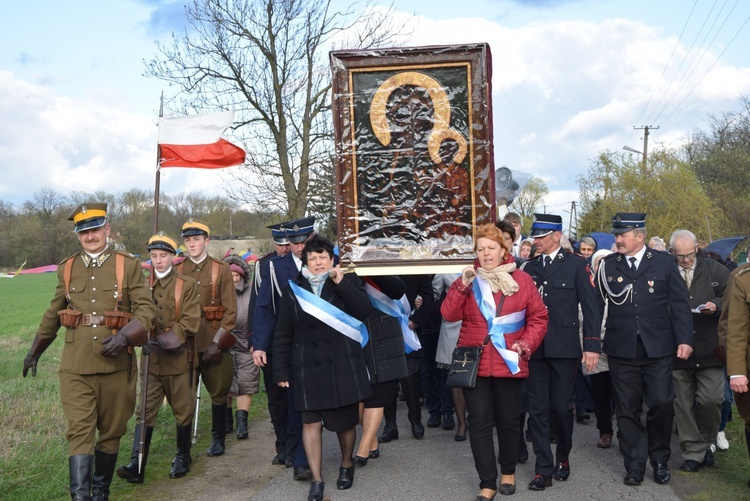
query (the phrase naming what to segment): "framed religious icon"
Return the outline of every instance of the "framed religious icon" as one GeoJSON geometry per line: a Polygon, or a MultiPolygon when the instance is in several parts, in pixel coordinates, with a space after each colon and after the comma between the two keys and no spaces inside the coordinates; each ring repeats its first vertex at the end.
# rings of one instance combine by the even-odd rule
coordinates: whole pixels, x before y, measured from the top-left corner
{"type": "Polygon", "coordinates": [[[474,260],[473,233],[478,224],[494,222],[495,204],[492,135],[491,79],[490,47],[486,44],[359,51],[332,51],[330,56],[333,73],[333,110],[335,139],[339,254],[342,265],[364,275],[440,273],[458,271],[474,260]]]}

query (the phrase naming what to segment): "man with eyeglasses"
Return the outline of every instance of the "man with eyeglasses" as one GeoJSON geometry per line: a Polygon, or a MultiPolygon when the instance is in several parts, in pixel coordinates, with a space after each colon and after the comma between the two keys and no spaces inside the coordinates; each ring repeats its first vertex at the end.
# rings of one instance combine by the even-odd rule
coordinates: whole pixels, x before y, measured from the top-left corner
{"type": "Polygon", "coordinates": [[[687,472],[694,473],[704,466],[714,466],[712,445],[716,439],[721,417],[721,409],[724,393],[724,370],[725,356],[719,345],[717,330],[724,294],[729,277],[729,270],[717,261],[707,258],[698,247],[696,236],[688,230],[677,230],[670,237],[670,250],[677,262],[679,270],[689,294],[689,302],[693,313],[694,351],[688,359],[675,359],[673,378],[675,392],[674,411],[680,445],[684,461],[680,469],[687,472]]]}

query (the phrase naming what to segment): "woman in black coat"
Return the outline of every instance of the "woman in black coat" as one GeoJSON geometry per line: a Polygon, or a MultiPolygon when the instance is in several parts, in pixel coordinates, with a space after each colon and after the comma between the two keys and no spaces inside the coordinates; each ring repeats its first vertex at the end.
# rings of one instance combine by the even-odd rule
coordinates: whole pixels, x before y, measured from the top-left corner
{"type": "Polygon", "coordinates": [[[352,458],[356,436],[355,428],[359,418],[358,403],[372,394],[360,341],[347,336],[329,320],[325,321],[304,310],[312,311],[305,305],[321,299],[333,306],[333,313],[360,320],[364,320],[373,308],[359,278],[353,274],[344,275],[338,267],[334,268],[333,244],[322,236],[314,235],[305,245],[302,254],[303,269],[283,292],[279,318],[274,337],[274,380],[278,386],[291,388],[297,409],[301,411],[303,426],[302,437],[312,476],[312,483],[307,500],[322,500],[324,487],[321,474],[322,450],[322,427],[337,433],[342,456],[337,488],[346,490],[352,486],[354,469],[352,458]]]}

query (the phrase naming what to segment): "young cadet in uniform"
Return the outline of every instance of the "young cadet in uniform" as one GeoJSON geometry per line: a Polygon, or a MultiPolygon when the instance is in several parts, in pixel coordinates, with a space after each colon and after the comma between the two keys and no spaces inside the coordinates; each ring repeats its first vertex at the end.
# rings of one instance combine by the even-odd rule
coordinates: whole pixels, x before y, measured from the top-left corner
{"type": "MultiPolygon", "coordinates": [[[[315,217],[307,217],[285,223],[281,227],[290,243],[290,253],[270,260],[268,278],[264,277],[256,302],[253,326],[255,347],[253,353],[254,362],[263,369],[273,358],[272,351],[274,334],[278,318],[282,291],[287,286],[288,282],[296,277],[302,267],[301,255],[306,242],[314,233],[315,217]]],[[[288,408],[287,436],[285,442],[285,463],[287,467],[294,467],[293,476],[294,480],[308,480],[312,478],[302,440],[302,422],[301,413],[295,409],[292,392],[285,388],[288,408]]],[[[277,383],[269,378],[266,382],[266,387],[277,383]]]]}
{"type": "Polygon", "coordinates": [[[225,448],[227,403],[227,395],[231,386],[233,375],[232,359],[228,351],[237,340],[231,333],[236,321],[236,294],[229,265],[208,255],[210,228],[201,222],[191,220],[182,225],[182,237],[189,257],[177,266],[177,272],[183,274],[196,280],[202,313],[200,328],[194,338],[197,366],[206,388],[212,399],[212,440],[207,452],[207,456],[219,456],[224,454],[225,448]]]}
{"type": "MultiPolygon", "coordinates": [[[[143,483],[152,434],[162,402],[166,396],[176,420],[176,434],[177,452],[169,474],[170,478],[183,478],[190,470],[191,427],[195,402],[195,391],[192,384],[192,368],[185,345],[195,334],[200,326],[201,312],[196,281],[190,278],[176,273],[172,265],[178,246],[172,238],[161,233],[151,237],[147,245],[154,273],[152,281],[152,297],[158,309],[151,336],[142,349],[143,356],[149,356],[146,407],[146,425],[141,465],[139,471],[139,447],[141,436],[140,414],[136,416],[138,423],[135,429],[133,445],[129,464],[117,468],[117,475],[131,483],[143,483]]],[[[145,364],[142,356],[141,364],[141,380],[146,377],[143,373],[145,364]]]]}
{"type": "Polygon", "coordinates": [[[561,247],[562,231],[562,218],[556,215],[536,214],[530,233],[539,252],[539,256],[524,263],[521,269],[531,275],[549,312],[549,324],[542,343],[533,353],[529,362],[529,376],[526,383],[529,401],[530,429],[536,461],[534,478],[529,485],[530,490],[542,490],[552,486],[552,479],[565,482],[570,474],[569,454],[572,447],[574,382],[579,365],[583,362],[588,370],[595,368],[601,349],[601,317],[592,276],[585,259],[580,256],[567,252],[561,247]],[[558,440],[554,459],[549,441],[553,430],[558,440]],[[579,304],[583,315],[583,351],[579,333],[579,304]],[[553,417],[550,421],[550,410],[553,417]]]}
{"type": "Polygon", "coordinates": [[[608,310],[603,350],[607,355],[626,475],[623,482],[627,485],[636,486],[642,483],[648,459],[651,463],[656,483],[665,484],[672,478],[667,464],[671,454],[670,444],[674,420],[673,401],[675,396],[672,374],[675,354],[679,359],[687,360],[693,351],[693,324],[687,289],[673,257],[667,253],[649,249],[646,245],[645,213],[618,213],[613,217],[612,231],[615,235],[617,251],[601,259],[596,278],[602,310],[606,301],[608,310]],[[645,427],[640,420],[644,401],[648,406],[645,427]]]}
{"type": "MultiPolygon", "coordinates": [[[[288,419],[287,390],[273,383],[273,376],[272,357],[267,353],[266,365],[262,367],[263,374],[267,396],[267,406],[276,437],[275,446],[276,454],[272,460],[273,465],[284,465],[287,461],[285,446],[287,434],[288,419]]],[[[290,245],[285,231],[280,227],[285,223],[280,223],[266,227],[271,229],[274,250],[259,259],[255,266],[251,292],[247,326],[251,332],[250,337],[253,341],[253,348],[257,349],[254,338],[254,328],[255,308],[262,283],[269,278],[270,269],[269,264],[272,259],[284,256],[290,252],[290,245]]],[[[275,302],[271,304],[274,314],[278,310],[278,306],[275,302]]],[[[270,345],[264,344],[262,349],[267,352],[270,350],[270,345]]],[[[293,459],[289,457],[290,465],[293,459]]]]}
{"type": "Polygon", "coordinates": [[[53,342],[60,327],[65,327],[64,342],[59,372],[61,402],[64,414],[69,423],[66,435],[69,445],[70,492],[73,500],[107,500],[116,464],[120,439],[126,432],[128,419],[133,415],[136,397],[135,363],[131,347],[143,345],[151,328],[156,309],[151,299],[147,283],[138,260],[109,248],[107,240],[110,234],[110,226],[107,217],[107,204],[83,204],[77,208],[70,218],[75,224],[74,231],[84,250],[64,260],[58,268],[58,285],[50,306],[44,315],[31,348],[23,363],[23,377],[31,370],[32,377],[36,375],[37,362],[43,352],[53,342]]]}

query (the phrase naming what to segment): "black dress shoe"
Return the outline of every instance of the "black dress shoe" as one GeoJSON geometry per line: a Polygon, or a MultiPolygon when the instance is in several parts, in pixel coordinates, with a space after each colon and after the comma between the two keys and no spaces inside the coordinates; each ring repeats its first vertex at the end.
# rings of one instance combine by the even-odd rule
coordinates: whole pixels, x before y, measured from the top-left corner
{"type": "Polygon", "coordinates": [[[631,486],[638,486],[642,484],[643,478],[643,473],[637,470],[630,470],[627,474],[624,479],[624,484],[631,486]]]}
{"type": "Polygon", "coordinates": [[[552,487],[553,483],[552,482],[552,477],[547,477],[540,474],[536,474],[533,480],[529,483],[528,488],[531,490],[540,491],[544,490],[548,487],[552,487]]]}
{"type": "Polygon", "coordinates": [[[495,495],[494,495],[490,498],[481,495],[477,495],[477,496],[475,499],[475,501],[493,501],[495,497],[495,495]]]}
{"type": "Polygon", "coordinates": [[[303,481],[310,480],[312,477],[311,470],[306,466],[300,466],[294,467],[293,474],[293,479],[299,481],[303,481]]]}
{"type": "Polygon", "coordinates": [[[500,483],[498,492],[502,495],[511,495],[515,494],[516,490],[516,484],[512,484],[500,483]]]}
{"type": "Polygon", "coordinates": [[[340,467],[339,474],[336,484],[339,490],[344,490],[349,489],[353,486],[354,466],[346,468],[344,467],[340,467]]]}
{"type": "Polygon", "coordinates": [[[703,465],[708,466],[706,467],[711,467],[715,465],[715,457],[713,451],[710,449],[708,449],[705,454],[703,465]]]}
{"type": "Polygon", "coordinates": [[[324,482],[320,481],[315,481],[311,483],[310,489],[308,495],[308,501],[324,501],[324,482]]]}
{"type": "Polygon", "coordinates": [[[432,428],[436,428],[440,426],[441,424],[441,417],[439,413],[430,413],[429,417],[427,421],[427,427],[432,428]]]}
{"type": "Polygon", "coordinates": [[[590,420],[590,414],[584,411],[580,414],[576,414],[576,420],[579,424],[583,424],[587,421],[590,420]]]}
{"type": "Polygon", "coordinates": [[[666,463],[655,463],[653,466],[654,472],[653,476],[655,481],[660,484],[664,484],[668,483],[671,477],[670,471],[666,463]]]}
{"type": "Polygon", "coordinates": [[[455,425],[455,421],[452,413],[445,413],[442,417],[442,428],[447,431],[454,429],[455,425]]]}
{"type": "Polygon", "coordinates": [[[353,457],[353,461],[356,465],[361,466],[366,466],[366,465],[368,461],[369,457],[363,457],[356,455],[353,457]]]}
{"type": "Polygon", "coordinates": [[[680,467],[680,470],[686,472],[695,473],[699,471],[703,465],[697,461],[691,460],[685,460],[680,467]]]}
{"type": "Polygon", "coordinates": [[[466,440],[466,435],[465,433],[463,434],[457,434],[454,436],[454,440],[457,442],[462,442],[466,440]]]}
{"type": "Polygon", "coordinates": [[[393,440],[397,440],[399,437],[398,432],[394,430],[389,430],[391,431],[385,431],[380,435],[378,437],[378,441],[381,443],[387,443],[393,440]]]}
{"type": "Polygon", "coordinates": [[[554,475],[553,473],[553,478],[558,481],[565,481],[569,478],[570,474],[570,468],[569,461],[561,461],[556,465],[554,475]]]}
{"type": "Polygon", "coordinates": [[[288,456],[285,460],[285,464],[284,462],[286,468],[292,468],[294,465],[293,458],[289,457],[288,456]]]}
{"type": "Polygon", "coordinates": [[[378,447],[377,449],[369,451],[368,459],[376,459],[380,457],[380,452],[378,447]]]}
{"type": "Polygon", "coordinates": [[[424,436],[425,430],[424,426],[420,423],[421,424],[415,424],[411,426],[412,435],[417,439],[422,439],[424,436]]]}
{"type": "Polygon", "coordinates": [[[284,452],[279,452],[272,460],[272,464],[275,465],[284,465],[286,461],[286,460],[284,452]]]}

